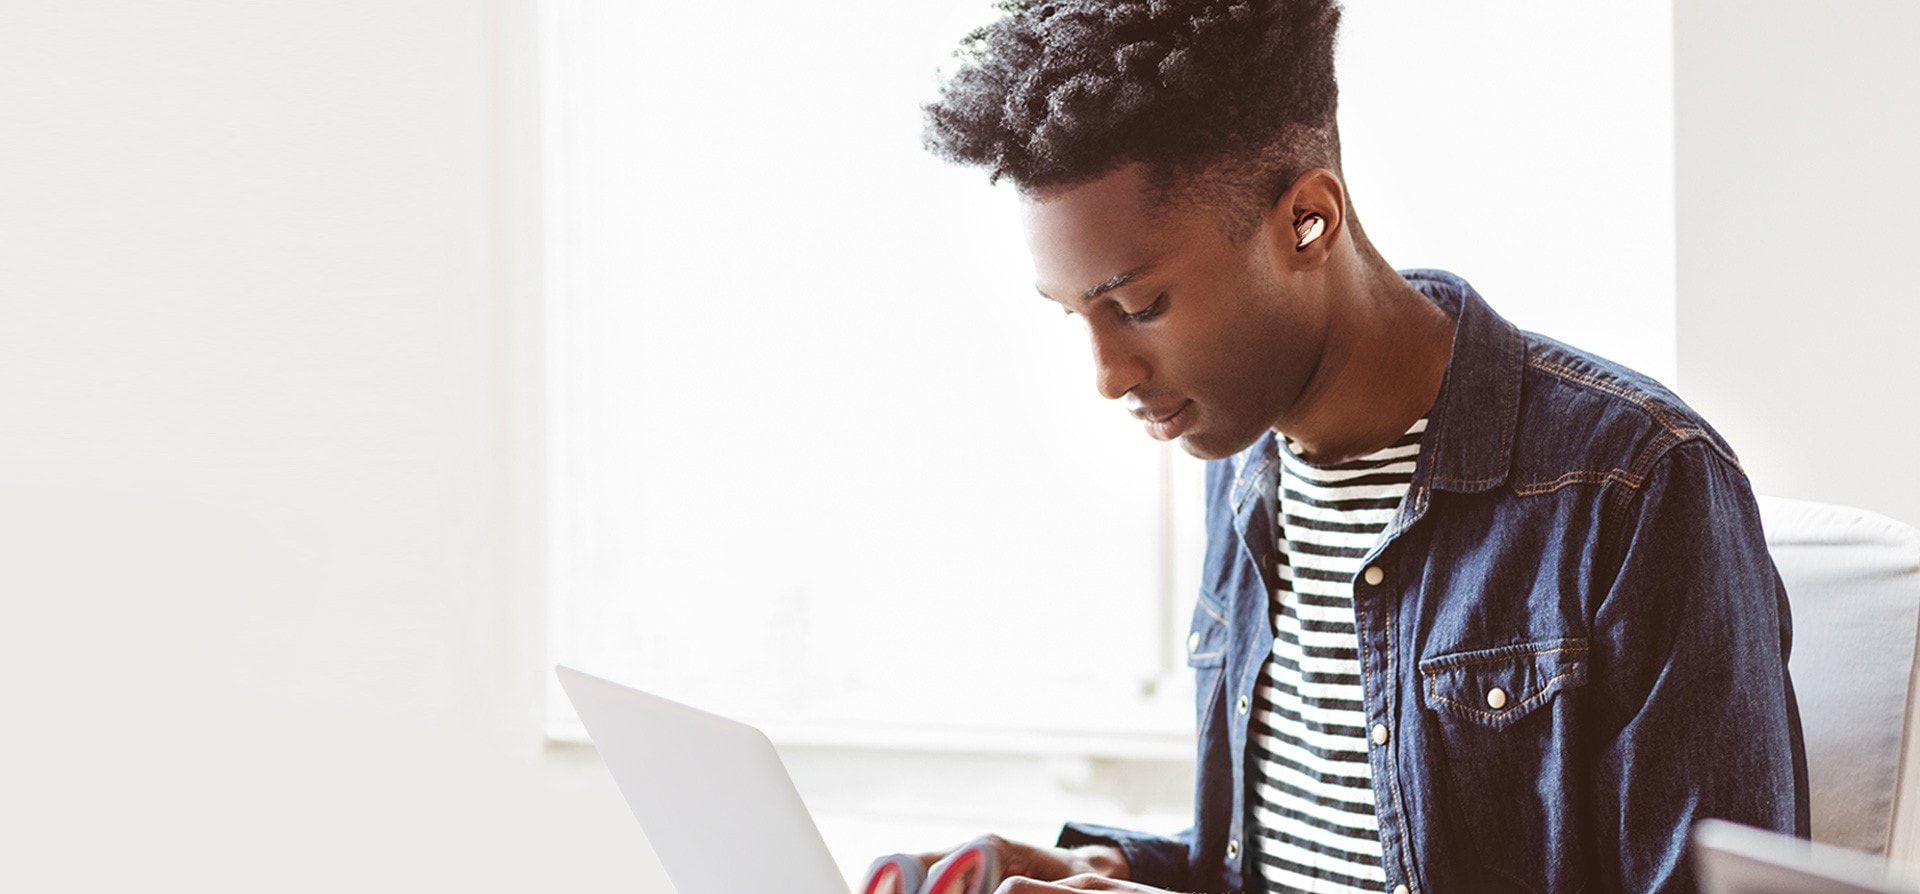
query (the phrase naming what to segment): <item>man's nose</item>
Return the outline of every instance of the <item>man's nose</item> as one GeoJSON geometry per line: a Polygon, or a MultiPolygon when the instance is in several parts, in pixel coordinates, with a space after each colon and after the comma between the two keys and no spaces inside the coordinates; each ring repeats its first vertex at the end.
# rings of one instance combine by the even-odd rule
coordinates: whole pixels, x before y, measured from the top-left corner
{"type": "Polygon", "coordinates": [[[1093,350],[1096,369],[1096,388],[1102,396],[1110,400],[1119,398],[1147,380],[1148,368],[1142,357],[1125,340],[1095,332],[1092,337],[1093,350]]]}

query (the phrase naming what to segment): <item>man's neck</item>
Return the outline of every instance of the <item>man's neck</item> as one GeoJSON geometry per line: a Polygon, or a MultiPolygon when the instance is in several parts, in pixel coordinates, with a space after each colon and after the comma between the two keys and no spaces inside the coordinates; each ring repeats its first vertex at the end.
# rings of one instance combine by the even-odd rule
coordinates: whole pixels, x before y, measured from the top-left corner
{"type": "Polygon", "coordinates": [[[1369,454],[1392,445],[1435,404],[1451,355],[1455,320],[1375,256],[1361,287],[1339,302],[1340,311],[1331,323],[1321,360],[1293,414],[1281,431],[1298,456],[1319,464],[1333,464],[1369,454]]]}

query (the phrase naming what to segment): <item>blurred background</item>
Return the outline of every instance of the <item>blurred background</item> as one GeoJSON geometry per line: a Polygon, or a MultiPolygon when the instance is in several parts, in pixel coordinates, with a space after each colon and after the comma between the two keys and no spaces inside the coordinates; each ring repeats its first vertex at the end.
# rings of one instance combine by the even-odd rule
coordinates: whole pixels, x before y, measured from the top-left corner
{"type": "MultiPolygon", "coordinates": [[[[1033,294],[1011,194],[921,152],[918,111],[958,38],[993,12],[983,1],[667,4],[636,0],[0,0],[0,735],[0,890],[671,890],[550,675],[562,660],[750,719],[770,730],[849,873],[881,851],[938,847],[987,830],[1047,841],[1068,817],[1176,831],[1188,807],[1190,683],[1180,655],[1195,577],[1197,463],[1147,442],[1117,408],[1097,399],[1079,331],[1033,294]]],[[[1735,444],[1761,493],[1855,505],[1920,525],[1920,478],[1905,463],[1920,324],[1905,263],[1920,240],[1920,119],[1919,6],[1890,0],[1828,4],[1679,0],[1591,4],[1353,0],[1339,50],[1346,169],[1358,214],[1389,261],[1460,272],[1507,317],[1670,382],[1735,444]]]]}

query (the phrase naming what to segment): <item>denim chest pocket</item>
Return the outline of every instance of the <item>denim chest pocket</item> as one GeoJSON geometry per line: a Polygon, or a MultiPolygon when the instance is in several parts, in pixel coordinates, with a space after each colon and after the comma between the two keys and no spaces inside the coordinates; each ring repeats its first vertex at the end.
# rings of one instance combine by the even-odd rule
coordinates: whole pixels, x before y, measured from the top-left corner
{"type": "Polygon", "coordinates": [[[1587,679],[1588,641],[1584,638],[1569,638],[1445,654],[1419,661],[1418,666],[1426,706],[1437,713],[1496,731],[1503,730],[1552,701],[1555,694],[1583,685],[1587,679]]]}
{"type": "Polygon", "coordinates": [[[1188,665],[1197,670],[1220,667],[1224,664],[1228,640],[1228,627],[1223,610],[1210,604],[1203,596],[1196,603],[1186,647],[1188,665]]]}
{"type": "Polygon", "coordinates": [[[1196,700],[1195,727],[1204,748],[1210,731],[1217,734],[1222,724],[1226,723],[1225,666],[1229,642],[1229,625],[1222,610],[1202,596],[1196,604],[1186,645],[1187,663],[1194,670],[1196,700]]]}

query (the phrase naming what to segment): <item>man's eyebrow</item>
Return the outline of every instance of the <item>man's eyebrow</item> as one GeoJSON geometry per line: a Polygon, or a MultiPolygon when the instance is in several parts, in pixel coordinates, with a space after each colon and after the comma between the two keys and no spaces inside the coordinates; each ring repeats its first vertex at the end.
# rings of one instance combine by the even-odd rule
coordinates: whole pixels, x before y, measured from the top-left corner
{"type": "Polygon", "coordinates": [[[1152,261],[1126,271],[1088,289],[1083,295],[1083,300],[1090,301],[1109,291],[1117,288],[1151,271],[1155,265],[1152,261]]]}
{"type": "MultiPolygon", "coordinates": [[[[1089,288],[1082,295],[1082,301],[1090,301],[1106,293],[1122,286],[1152,271],[1155,262],[1148,262],[1121,273],[1089,288]]],[[[1052,299],[1036,285],[1036,290],[1044,297],[1052,299]]]]}

